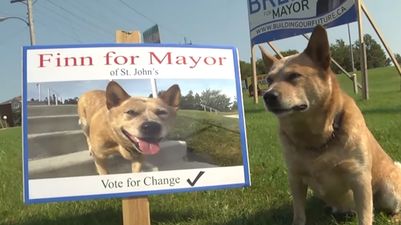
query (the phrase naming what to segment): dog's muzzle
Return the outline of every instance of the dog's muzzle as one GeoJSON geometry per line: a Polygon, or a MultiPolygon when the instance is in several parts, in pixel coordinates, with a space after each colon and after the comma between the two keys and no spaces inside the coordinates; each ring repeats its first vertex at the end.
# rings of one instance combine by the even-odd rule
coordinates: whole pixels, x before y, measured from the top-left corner
{"type": "Polygon", "coordinates": [[[308,108],[308,104],[301,104],[290,107],[284,107],[281,103],[280,98],[281,100],[281,96],[280,92],[276,91],[274,89],[267,91],[263,96],[263,98],[266,106],[268,110],[276,114],[281,114],[290,112],[295,111],[304,111],[308,108]]]}

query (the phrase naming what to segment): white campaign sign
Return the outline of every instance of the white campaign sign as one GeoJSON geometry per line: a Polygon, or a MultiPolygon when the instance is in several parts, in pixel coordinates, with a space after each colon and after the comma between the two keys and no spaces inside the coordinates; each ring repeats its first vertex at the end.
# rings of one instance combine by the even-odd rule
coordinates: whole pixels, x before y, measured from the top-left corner
{"type": "MultiPolygon", "coordinates": [[[[245,123],[237,48],[230,47],[141,44],[104,44],[100,45],[57,46],[34,46],[24,47],[23,78],[23,147],[24,199],[26,203],[39,203],[72,200],[136,196],[244,187],[250,186],[250,179],[247,149],[245,123]],[[132,155],[129,161],[119,153],[106,159],[108,175],[98,175],[94,161],[95,157],[87,150],[95,147],[87,144],[83,129],[77,124],[82,122],[78,114],[77,105],[80,98],[86,93],[103,93],[85,104],[90,108],[97,103],[101,106],[91,118],[104,118],[103,122],[106,126],[83,128],[92,131],[94,130],[114,135],[102,136],[100,140],[107,140],[107,146],[100,145],[103,152],[124,149],[132,155]],[[117,118],[139,135],[144,124],[152,121],[164,129],[170,136],[152,136],[150,140],[160,140],[147,145],[157,146],[160,151],[154,154],[141,157],[142,172],[132,173],[132,158],[144,153],[139,150],[128,150],[121,144],[130,139],[115,132],[122,127],[109,121],[117,118]],[[141,109],[141,116],[128,116],[126,110],[115,110],[116,115],[100,101],[115,97],[106,91],[106,86],[117,82],[129,95],[128,99],[140,99],[139,103],[130,103],[130,110],[139,113],[141,109]],[[180,90],[180,103],[177,115],[155,114],[153,110],[162,110],[166,101],[160,97],[160,103],[154,102],[148,105],[144,99],[151,98],[152,85],[156,86],[161,93],[174,86],[180,90]],[[184,100],[199,98],[204,93],[223,93],[231,103],[220,112],[203,100],[195,104],[181,104],[184,100]],[[213,142],[200,135],[208,129],[226,133],[213,142]],[[224,164],[209,153],[213,150],[222,152],[219,157],[225,157],[225,142],[232,146],[228,154],[224,164]],[[200,143],[209,143],[206,148],[190,142],[195,139],[200,143]],[[169,129],[161,126],[171,126],[178,130],[169,129]],[[151,78],[157,80],[150,85],[151,78]],[[202,158],[210,158],[214,160],[207,161],[202,158]]],[[[136,138],[145,140],[148,136],[137,136],[136,138]]],[[[121,107],[123,103],[112,107],[121,107]]],[[[93,120],[87,124],[94,124],[93,120]]]]}
{"type": "Polygon", "coordinates": [[[106,194],[119,194],[133,192],[145,192],[149,190],[158,191],[176,189],[189,189],[196,185],[197,188],[210,186],[240,184],[243,183],[245,179],[242,166],[237,166],[233,167],[208,168],[202,169],[191,169],[179,171],[171,171],[149,172],[134,173],[113,175],[72,177],[66,178],[59,178],[32,180],[29,181],[30,188],[29,193],[31,199],[35,199],[69,197],[106,194]]]}
{"type": "Polygon", "coordinates": [[[147,79],[151,78],[160,79],[164,79],[174,77],[178,79],[222,79],[233,78],[234,70],[234,63],[232,49],[192,48],[172,47],[126,46],[124,47],[93,47],[71,48],[57,48],[30,49],[27,53],[27,63],[28,83],[39,82],[69,81],[88,80],[127,79],[147,79]]]}

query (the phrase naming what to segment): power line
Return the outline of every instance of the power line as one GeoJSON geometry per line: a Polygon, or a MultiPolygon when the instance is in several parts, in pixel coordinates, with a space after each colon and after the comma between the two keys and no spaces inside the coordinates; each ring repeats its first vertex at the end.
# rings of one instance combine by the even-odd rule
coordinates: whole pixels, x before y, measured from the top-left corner
{"type": "Polygon", "coordinates": [[[2,39],[6,40],[2,42],[0,42],[0,47],[4,45],[10,41],[15,41],[15,36],[18,36],[20,34],[25,33],[26,28],[24,27],[19,29],[14,32],[10,33],[10,34],[5,36],[3,35],[2,34],[2,39]]]}
{"type": "MultiPolygon", "coordinates": [[[[107,9],[108,9],[107,12],[112,14],[111,18],[115,18],[115,15],[118,15],[118,18],[120,18],[120,20],[118,20],[118,23],[120,23],[121,20],[124,21],[131,23],[135,26],[138,27],[140,27],[138,23],[137,24],[135,20],[130,16],[126,16],[128,15],[125,13],[121,13],[121,7],[116,6],[115,2],[107,0],[103,0],[103,2],[112,3],[106,5],[107,9]]],[[[118,24],[119,28],[121,25],[121,24],[118,24]]]]}
{"type": "MultiPolygon", "coordinates": [[[[74,40],[80,43],[82,43],[82,42],[79,36],[76,32],[75,28],[73,27],[71,23],[68,23],[68,26],[71,28],[72,32],[70,33],[66,32],[60,25],[60,22],[54,21],[57,20],[64,22],[66,22],[64,20],[60,20],[59,17],[63,17],[64,16],[60,14],[53,10],[46,11],[42,8],[38,7],[34,10],[36,10],[43,13],[37,13],[36,19],[35,21],[41,25],[46,29],[50,27],[53,29],[57,29],[59,32],[64,34],[68,36],[74,40]],[[49,11],[53,13],[57,17],[49,18],[47,15],[46,19],[39,19],[41,15],[45,15],[44,14],[49,12],[49,11]],[[49,23],[49,21],[51,21],[57,23],[58,27],[53,24],[49,23]]],[[[49,9],[51,8],[43,7],[49,9]]]]}
{"type": "Polygon", "coordinates": [[[76,14],[72,12],[71,11],[64,8],[65,7],[60,6],[49,0],[46,1],[48,2],[54,6],[62,10],[72,16],[77,18],[81,18],[83,22],[84,22],[92,26],[92,27],[96,27],[100,30],[109,35],[110,35],[110,31],[109,31],[98,25],[87,20],[86,18],[82,17],[78,14],[76,14]]]}
{"type": "Polygon", "coordinates": [[[149,17],[139,11],[125,2],[126,1],[120,0],[119,1],[128,8],[130,9],[137,14],[141,16],[149,21],[154,24],[158,24],[161,27],[165,27],[163,28],[170,32],[175,34],[176,35],[180,36],[185,38],[187,36],[170,28],[166,26],[161,24],[149,17]]]}

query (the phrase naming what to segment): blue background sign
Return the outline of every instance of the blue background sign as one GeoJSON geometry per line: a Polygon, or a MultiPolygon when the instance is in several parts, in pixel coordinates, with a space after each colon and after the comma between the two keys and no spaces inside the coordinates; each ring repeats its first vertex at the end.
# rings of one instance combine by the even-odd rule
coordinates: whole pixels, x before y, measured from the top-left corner
{"type": "Polygon", "coordinates": [[[285,38],[298,35],[312,31],[317,24],[323,25],[327,28],[336,26],[355,21],[357,18],[354,0],[248,0],[248,7],[251,41],[252,45],[285,38]]]}

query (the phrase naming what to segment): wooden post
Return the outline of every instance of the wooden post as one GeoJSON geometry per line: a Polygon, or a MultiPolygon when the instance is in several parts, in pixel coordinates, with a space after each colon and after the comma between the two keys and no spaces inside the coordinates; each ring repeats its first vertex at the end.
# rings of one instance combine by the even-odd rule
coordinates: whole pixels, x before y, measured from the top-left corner
{"type": "Polygon", "coordinates": [[[369,98],[368,78],[367,69],[366,47],[364,40],[363,34],[362,17],[362,0],[356,0],[357,11],[358,19],[358,30],[360,46],[360,61],[362,80],[362,95],[363,99],[368,100],[369,98]]]}
{"type": "Polygon", "coordinates": [[[284,58],[282,54],[280,52],[272,42],[267,42],[267,43],[273,51],[277,54],[279,59],[280,59],[284,58]]]}
{"type": "Polygon", "coordinates": [[[355,95],[356,94],[358,94],[358,87],[357,76],[354,72],[352,75],[353,87],[355,95]]]}
{"type": "Polygon", "coordinates": [[[251,48],[252,62],[253,80],[254,97],[254,101],[257,105],[258,103],[258,89],[257,87],[258,83],[256,67],[256,59],[255,50],[255,46],[252,46],[251,48]]]}
{"type": "Polygon", "coordinates": [[[389,46],[388,46],[386,41],[384,40],[384,36],[381,32],[378,27],[370,16],[365,5],[362,2],[361,4],[361,8],[369,21],[371,25],[374,29],[376,33],[381,41],[386,50],[392,61],[400,76],[401,76],[401,70],[400,66],[395,57],[389,46]]]}
{"type": "Polygon", "coordinates": [[[117,30],[116,33],[116,43],[141,43],[141,35],[139,31],[127,32],[128,31],[117,30]]]}
{"type": "Polygon", "coordinates": [[[130,198],[124,199],[122,200],[123,220],[123,225],[150,225],[150,217],[149,202],[147,197],[139,197],[135,198],[130,198]]]}
{"type": "MultiPolygon", "coordinates": [[[[131,198],[127,198],[122,200],[123,225],[150,225],[150,217],[149,202],[147,197],[135,197],[131,198]]],[[[141,35],[139,31],[128,32],[120,30],[116,30],[116,43],[141,43],[141,35]]]]}

